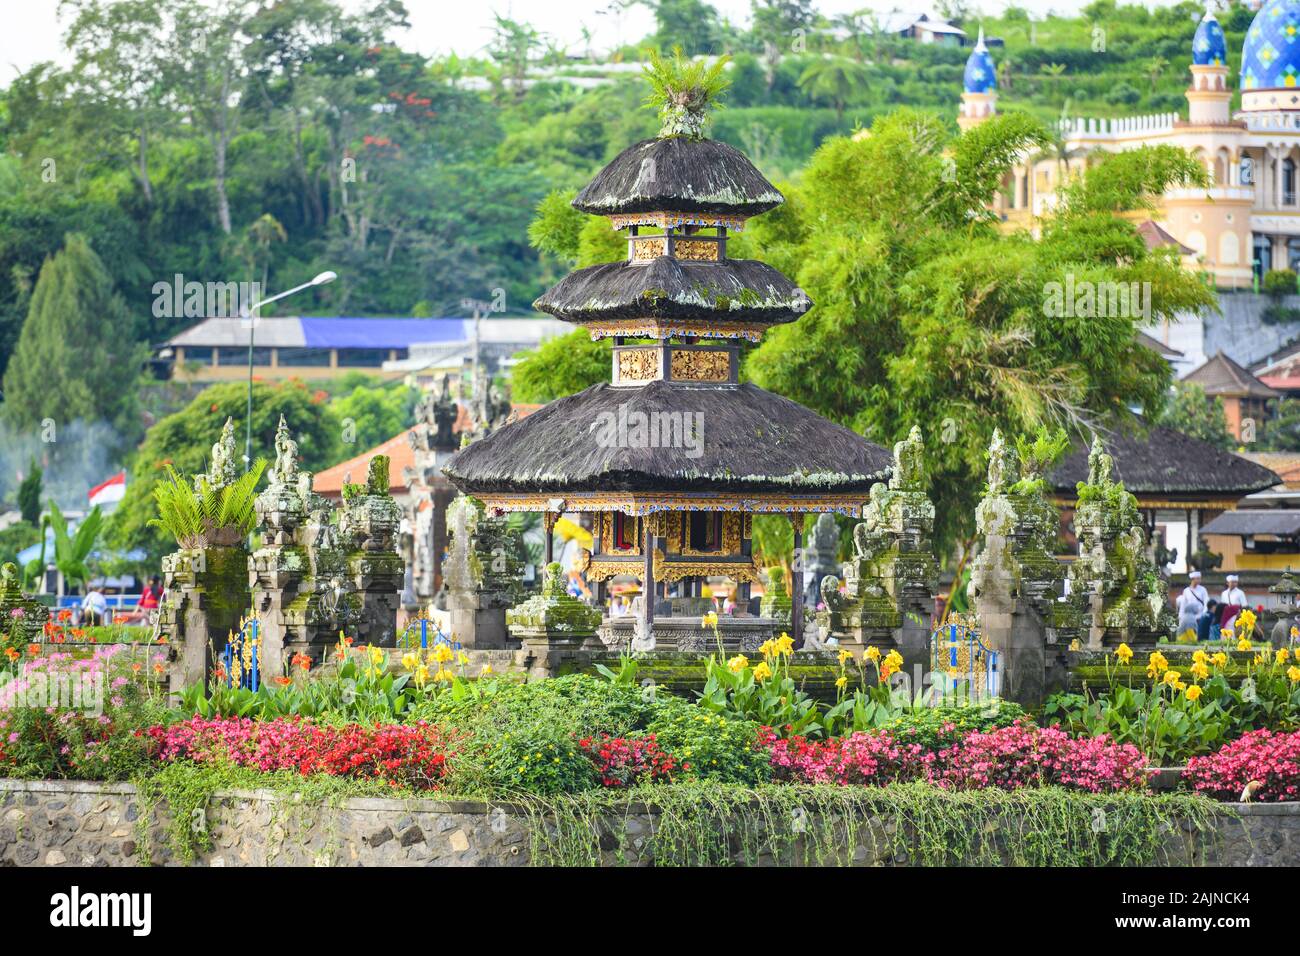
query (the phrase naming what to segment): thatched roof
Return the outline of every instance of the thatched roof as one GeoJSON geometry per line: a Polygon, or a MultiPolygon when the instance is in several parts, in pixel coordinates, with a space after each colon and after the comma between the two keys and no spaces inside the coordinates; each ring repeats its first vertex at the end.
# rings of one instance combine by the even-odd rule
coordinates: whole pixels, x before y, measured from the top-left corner
{"type": "Polygon", "coordinates": [[[715,140],[671,137],[643,140],[626,149],[600,171],[573,201],[574,207],[584,212],[599,215],[651,212],[708,213],[754,216],[771,209],[783,202],[783,197],[739,150],[715,140]]]}
{"type": "MultiPolygon", "coordinates": [[[[1237,455],[1163,426],[1154,426],[1144,432],[1118,431],[1103,438],[1103,444],[1114,461],[1113,477],[1123,482],[1127,491],[1140,495],[1202,496],[1207,495],[1242,496],[1271,487],[1281,481],[1274,472],[1237,455]]],[[[1080,441],[1051,474],[1050,481],[1058,493],[1073,497],[1078,483],[1088,478],[1088,446],[1080,441]]]]}
{"type": "Polygon", "coordinates": [[[622,261],[594,266],[572,272],[534,302],[534,308],[567,321],[577,322],[623,318],[693,319],[713,317],[735,321],[775,324],[795,321],[813,305],[805,293],[777,270],[759,261],[730,259],[717,262],[695,262],[661,256],[644,265],[622,261]]]}
{"type": "MultiPolygon", "coordinates": [[[[749,384],[725,387],[654,382],[631,389],[600,383],[578,394],[551,402],[527,418],[505,426],[455,454],[443,471],[465,493],[574,493],[582,491],[656,491],[807,494],[866,493],[873,482],[886,476],[893,456],[883,448],[793,402],[749,384]],[[601,440],[603,424],[633,413],[699,413],[700,440],[691,447],[611,447],[601,440]]],[[[623,445],[631,432],[622,430],[623,445]]]]}

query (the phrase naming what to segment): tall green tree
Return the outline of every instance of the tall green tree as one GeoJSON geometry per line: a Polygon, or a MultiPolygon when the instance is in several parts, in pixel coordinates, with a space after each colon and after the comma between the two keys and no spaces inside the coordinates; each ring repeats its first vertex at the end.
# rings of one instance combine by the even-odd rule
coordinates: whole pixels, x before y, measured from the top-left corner
{"type": "MultiPolygon", "coordinates": [[[[1221,397],[1209,398],[1201,386],[1193,382],[1180,381],[1174,383],[1170,399],[1159,420],[1160,424],[1223,449],[1233,448],[1234,442],[1227,426],[1224,404],[1221,397]]],[[[1271,426],[1267,434],[1272,435],[1271,426]]]]}
{"type": "Polygon", "coordinates": [[[19,486],[17,493],[18,504],[22,520],[30,525],[36,525],[40,522],[42,486],[43,473],[34,456],[29,459],[28,471],[19,486]]]}
{"type": "Polygon", "coordinates": [[[41,269],[14,357],[5,372],[3,414],[10,424],[21,429],[56,431],[46,439],[57,440],[57,429],[75,421],[106,421],[116,427],[126,443],[134,440],[141,431],[135,387],[143,354],[132,342],[132,319],[101,261],[83,235],[69,234],[62,250],[45,261],[41,269]]]}
{"type": "Polygon", "coordinates": [[[1045,132],[1025,116],[1005,114],[953,138],[937,116],[905,109],[876,121],[869,136],[831,139],[821,147],[784,209],[755,219],[744,243],[799,282],[816,305],[799,323],[776,328],[749,357],[745,370],[757,384],[787,396],[888,446],[916,423],[924,429],[938,513],[937,536],[944,548],[970,532],[993,427],[1010,434],[1032,433],[1041,425],[1062,426],[1075,434],[1132,420],[1130,405],[1157,416],[1167,397],[1171,370],[1135,336],[1142,323],[1188,309],[1213,307],[1212,292],[1168,254],[1149,252],[1123,211],[1147,207],[1169,186],[1204,182],[1204,170],[1179,149],[1149,148],[1107,157],[1063,190],[1061,208],[1044,223],[1041,238],[1002,232],[989,209],[993,194],[1020,154],[1045,146],[1045,132]],[[1121,283],[1151,290],[1144,308],[1140,296],[1117,316],[1057,305],[1055,292],[1070,279],[1076,284],[1121,283]]]}

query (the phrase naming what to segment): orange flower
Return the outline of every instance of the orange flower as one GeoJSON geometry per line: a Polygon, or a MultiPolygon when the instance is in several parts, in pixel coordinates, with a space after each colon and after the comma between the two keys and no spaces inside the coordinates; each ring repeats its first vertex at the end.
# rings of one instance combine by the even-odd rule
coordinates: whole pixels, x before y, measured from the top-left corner
{"type": "Polygon", "coordinates": [[[167,644],[168,642],[166,635],[160,635],[157,639],[157,644],[167,644]]]}
{"type": "Polygon", "coordinates": [[[291,659],[291,665],[299,667],[304,671],[309,671],[312,665],[311,657],[305,654],[297,653],[291,659]]]}
{"type": "Polygon", "coordinates": [[[15,661],[21,656],[19,652],[11,647],[5,649],[5,656],[11,661],[15,661]]]}
{"type": "Polygon", "coordinates": [[[27,651],[29,655],[34,657],[39,655],[41,651],[41,645],[33,643],[28,646],[27,651]]]}
{"type": "Polygon", "coordinates": [[[156,663],[153,668],[156,673],[162,675],[165,671],[165,667],[160,663],[156,663]]]}
{"type": "Polygon", "coordinates": [[[275,683],[280,686],[287,686],[292,683],[291,677],[283,676],[278,676],[273,679],[275,683]]]}
{"type": "Polygon", "coordinates": [[[132,669],[133,673],[139,673],[142,669],[142,664],[138,662],[132,663],[132,669]]]}
{"type": "Polygon", "coordinates": [[[58,615],[58,620],[66,622],[72,618],[72,611],[65,609],[60,611],[58,615]]]}

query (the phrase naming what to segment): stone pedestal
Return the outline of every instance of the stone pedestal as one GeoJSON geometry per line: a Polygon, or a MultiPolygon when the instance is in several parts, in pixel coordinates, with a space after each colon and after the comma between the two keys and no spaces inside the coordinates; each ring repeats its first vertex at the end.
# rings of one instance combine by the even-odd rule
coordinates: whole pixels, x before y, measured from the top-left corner
{"type": "Polygon", "coordinates": [[[765,575],[766,579],[764,594],[760,600],[760,613],[762,617],[767,618],[788,629],[791,622],[792,600],[786,588],[784,570],[778,565],[766,569],[765,575]]]}
{"type": "Polygon", "coordinates": [[[515,645],[506,627],[506,611],[522,599],[522,565],[517,534],[510,529],[505,518],[485,515],[482,503],[461,494],[448,507],[451,542],[444,568],[453,636],[466,648],[497,649],[515,645]]]}
{"type": "Polygon", "coordinates": [[[164,594],[159,613],[160,632],[168,636],[176,656],[170,675],[171,691],[176,692],[207,680],[216,654],[220,653],[248,610],[249,595],[246,585],[247,551],[240,546],[209,546],[176,551],[162,559],[164,594]]]}
{"type": "Polygon", "coordinates": [[[405,572],[405,563],[397,552],[396,543],[401,517],[400,509],[389,492],[389,459],[385,456],[376,456],[370,460],[368,479],[363,491],[349,493],[346,487],[340,522],[340,533],[349,546],[348,577],[352,592],[360,601],[357,641],[362,644],[393,646],[396,640],[396,619],[405,572]]]}
{"type": "Polygon", "coordinates": [[[602,616],[600,611],[567,594],[562,566],[557,562],[553,562],[544,569],[542,592],[505,612],[510,635],[523,644],[530,675],[541,677],[553,676],[564,658],[573,656],[580,651],[604,650],[596,635],[602,616]]]}

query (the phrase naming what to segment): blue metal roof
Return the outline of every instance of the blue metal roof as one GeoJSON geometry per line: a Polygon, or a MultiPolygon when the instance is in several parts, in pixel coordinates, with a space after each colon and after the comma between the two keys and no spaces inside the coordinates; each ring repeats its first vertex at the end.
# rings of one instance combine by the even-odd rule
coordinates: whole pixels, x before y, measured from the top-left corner
{"type": "Polygon", "coordinates": [[[461,318],[399,318],[301,317],[299,321],[303,332],[304,348],[355,348],[398,349],[407,348],[414,342],[448,342],[463,341],[466,337],[466,321],[461,318]]]}

